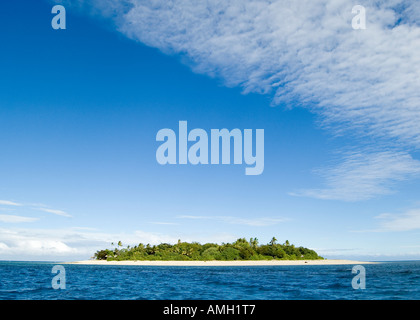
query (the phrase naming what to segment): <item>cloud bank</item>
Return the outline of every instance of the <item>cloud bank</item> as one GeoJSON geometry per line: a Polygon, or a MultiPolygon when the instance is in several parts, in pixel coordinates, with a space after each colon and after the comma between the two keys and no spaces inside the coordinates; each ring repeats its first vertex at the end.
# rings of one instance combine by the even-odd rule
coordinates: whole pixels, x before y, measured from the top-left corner
{"type": "Polygon", "coordinates": [[[0,227],[0,255],[4,260],[8,259],[15,260],[39,260],[62,261],[70,261],[88,259],[93,256],[96,251],[107,248],[114,249],[118,241],[122,241],[124,247],[128,245],[132,246],[141,243],[155,245],[162,243],[170,243],[175,244],[180,238],[184,241],[198,241],[202,243],[211,242],[230,242],[236,240],[235,235],[222,233],[204,234],[198,236],[189,234],[165,234],[138,230],[128,233],[122,233],[102,232],[94,229],[86,228],[35,229],[23,228],[4,228],[0,227]]]}

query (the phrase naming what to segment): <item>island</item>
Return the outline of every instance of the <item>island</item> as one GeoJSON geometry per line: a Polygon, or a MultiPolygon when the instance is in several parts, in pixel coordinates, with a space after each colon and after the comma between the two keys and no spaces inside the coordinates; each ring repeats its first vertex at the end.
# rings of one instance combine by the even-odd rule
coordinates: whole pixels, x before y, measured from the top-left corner
{"type": "Polygon", "coordinates": [[[277,239],[274,236],[269,243],[260,245],[257,238],[252,238],[248,240],[241,238],[232,243],[224,243],[220,244],[210,243],[201,244],[197,242],[182,242],[180,239],[177,244],[162,243],[158,245],[143,244],[141,243],[132,247],[128,246],[124,247],[120,240],[113,249],[105,249],[97,251],[91,259],[82,261],[68,262],[69,264],[98,265],[173,266],[266,266],[297,265],[316,265],[369,264],[376,262],[368,262],[348,260],[327,260],[320,256],[313,250],[301,246],[297,247],[287,240],[282,244],[277,243],[277,239]]]}
{"type": "Polygon", "coordinates": [[[274,236],[268,244],[260,245],[257,238],[252,238],[248,241],[244,238],[239,238],[235,242],[218,244],[210,243],[201,244],[197,242],[183,242],[179,239],[177,244],[162,243],[158,245],[145,245],[141,243],[136,246],[124,248],[120,240],[114,250],[107,249],[98,251],[94,254],[94,260],[121,261],[129,260],[168,261],[214,261],[261,260],[311,260],[324,259],[313,250],[302,247],[297,247],[286,240],[284,244],[277,243],[277,239],[274,236]]]}

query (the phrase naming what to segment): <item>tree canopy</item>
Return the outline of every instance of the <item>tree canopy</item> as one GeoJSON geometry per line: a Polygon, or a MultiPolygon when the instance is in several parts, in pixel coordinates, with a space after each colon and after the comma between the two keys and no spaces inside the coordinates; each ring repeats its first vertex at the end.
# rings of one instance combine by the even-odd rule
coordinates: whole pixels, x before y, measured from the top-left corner
{"type": "Polygon", "coordinates": [[[162,243],[158,245],[143,244],[141,243],[136,246],[123,248],[120,240],[118,243],[118,247],[114,249],[106,249],[97,251],[94,255],[95,260],[115,260],[119,261],[128,260],[162,260],[166,261],[181,260],[199,260],[203,261],[216,260],[271,260],[275,259],[282,260],[307,260],[324,259],[313,250],[302,247],[296,247],[287,240],[282,244],[277,244],[277,240],[274,236],[269,243],[264,245],[259,245],[257,238],[251,238],[249,241],[244,238],[239,238],[235,242],[218,244],[210,243],[201,244],[197,242],[190,243],[179,240],[177,244],[162,243]]]}

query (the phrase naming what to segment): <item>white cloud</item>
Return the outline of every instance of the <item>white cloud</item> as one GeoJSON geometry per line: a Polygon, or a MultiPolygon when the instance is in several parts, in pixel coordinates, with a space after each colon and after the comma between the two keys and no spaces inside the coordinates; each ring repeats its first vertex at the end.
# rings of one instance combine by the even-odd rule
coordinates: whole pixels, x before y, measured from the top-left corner
{"type": "Polygon", "coordinates": [[[135,234],[136,243],[142,243],[147,244],[147,243],[151,244],[168,243],[175,243],[178,241],[179,237],[172,236],[170,235],[166,235],[159,233],[148,232],[142,231],[136,231],[135,234]]]}
{"type": "Polygon", "coordinates": [[[232,234],[224,233],[217,233],[197,232],[193,231],[190,233],[186,233],[166,234],[137,230],[123,243],[128,244],[135,244],[135,245],[139,243],[155,245],[162,243],[166,243],[175,244],[180,240],[188,242],[211,243],[231,242],[237,239],[238,237],[232,234]]]}
{"type": "MultiPolygon", "coordinates": [[[[90,13],[99,14],[114,19],[117,29],[128,37],[169,54],[182,54],[184,62],[190,65],[194,71],[221,78],[227,86],[241,86],[245,92],[255,92],[272,95],[274,105],[298,106],[304,107],[319,115],[321,124],[334,135],[345,134],[361,138],[368,136],[375,138],[375,144],[383,147],[396,146],[408,154],[420,147],[420,40],[420,10],[416,0],[399,0],[365,1],[367,20],[367,30],[353,30],[351,26],[353,4],[347,0],[305,0],[295,1],[283,0],[273,1],[265,0],[201,1],[175,0],[108,0],[104,2],[92,0],[68,3],[90,13]]],[[[388,181],[406,179],[407,173],[391,162],[387,162],[390,166],[384,169],[391,178],[379,174],[376,178],[371,172],[363,181],[348,179],[344,181],[367,183],[360,186],[360,190],[368,188],[369,197],[389,192],[388,181]]],[[[355,186],[341,182],[338,190],[318,190],[317,197],[341,199],[340,192],[355,186]]],[[[327,178],[327,184],[334,185],[337,177],[332,169],[332,176],[327,178]]],[[[365,170],[368,166],[362,160],[360,169],[351,165],[353,172],[365,170]]],[[[345,162],[336,169],[341,170],[350,164],[345,162]]],[[[370,158],[371,153],[360,157],[370,158]]],[[[353,199],[363,198],[361,194],[353,199]]],[[[369,146],[371,140],[365,140],[369,146]]],[[[415,160],[408,160],[412,165],[415,160]]],[[[398,150],[396,156],[401,157],[398,150]]]]}
{"type": "Polygon", "coordinates": [[[380,226],[377,231],[403,231],[420,230],[420,209],[412,209],[402,214],[381,214],[375,218],[382,220],[380,222],[380,226]]]}
{"type": "Polygon", "coordinates": [[[15,202],[4,200],[0,200],[0,205],[15,206],[21,206],[21,204],[15,202]]]}
{"type": "Polygon", "coordinates": [[[154,222],[149,222],[150,224],[163,225],[179,225],[178,223],[170,222],[164,222],[152,221],[154,222]]]}
{"type": "Polygon", "coordinates": [[[32,258],[53,257],[57,259],[67,254],[76,253],[76,249],[72,248],[67,245],[57,237],[51,235],[50,233],[54,234],[56,232],[43,232],[26,229],[0,229],[0,255],[5,259],[9,258],[19,260],[23,260],[26,258],[32,258]]]}
{"type": "Polygon", "coordinates": [[[389,194],[393,192],[392,186],[397,182],[411,178],[420,174],[420,161],[414,159],[408,154],[404,152],[388,151],[380,152],[355,152],[349,153],[341,159],[338,165],[318,170],[318,173],[325,176],[326,183],[326,187],[322,189],[311,189],[293,193],[291,195],[306,196],[321,199],[329,199],[351,201],[366,200],[375,196],[389,194]]]}
{"type": "Polygon", "coordinates": [[[39,219],[37,218],[32,217],[28,217],[13,215],[0,215],[0,222],[11,223],[16,223],[33,222],[39,219]]]}
{"type": "Polygon", "coordinates": [[[89,12],[101,13],[114,19],[119,31],[131,38],[168,53],[182,54],[195,71],[221,77],[228,86],[241,86],[247,92],[273,93],[275,105],[282,103],[305,106],[322,115],[327,124],[338,123],[338,129],[349,128],[359,128],[376,136],[396,138],[420,148],[420,112],[418,103],[420,98],[420,58],[417,53],[420,48],[420,29],[417,23],[420,14],[416,0],[390,0],[365,2],[367,17],[367,30],[353,30],[351,26],[353,4],[346,0],[312,0],[290,1],[237,0],[228,2],[219,0],[197,2],[185,0],[116,0],[92,1],[72,1],[68,3],[89,12]]]}
{"type": "Polygon", "coordinates": [[[212,220],[220,222],[239,225],[256,226],[269,226],[283,222],[290,220],[285,218],[255,218],[251,219],[247,218],[243,218],[227,216],[198,216],[186,215],[182,215],[177,217],[181,219],[204,220],[212,220]]]}
{"type": "Polygon", "coordinates": [[[130,245],[131,246],[141,243],[154,245],[162,243],[177,243],[178,239],[182,239],[182,241],[197,241],[202,243],[211,242],[221,243],[222,242],[230,242],[236,239],[234,235],[222,233],[215,233],[209,234],[201,232],[200,234],[190,233],[192,234],[178,233],[175,235],[138,230],[128,233],[107,233],[82,227],[76,227],[72,228],[52,229],[7,228],[0,228],[0,255],[2,259],[19,260],[39,260],[62,261],[71,261],[85,259],[89,259],[96,251],[107,248],[115,248],[118,241],[122,242],[124,246],[130,245]],[[111,243],[115,243],[112,247],[111,243]]]}
{"type": "Polygon", "coordinates": [[[60,210],[44,208],[38,208],[38,210],[45,212],[50,213],[61,216],[68,217],[72,217],[71,215],[64,211],[60,210]]]}
{"type": "MultiPolygon", "coordinates": [[[[0,205],[7,206],[20,207],[20,209],[25,209],[36,210],[54,214],[57,215],[65,217],[72,217],[70,214],[62,210],[60,210],[48,208],[48,206],[43,204],[23,204],[11,201],[5,200],[0,200],[0,205]]],[[[0,208],[0,210],[6,211],[10,211],[11,209],[0,208]]]]}
{"type": "MultiPolygon", "coordinates": [[[[353,230],[351,232],[359,233],[396,232],[402,232],[409,231],[420,230],[420,209],[414,208],[415,209],[410,209],[402,213],[383,213],[375,217],[377,222],[377,226],[371,229],[353,230]]],[[[401,248],[416,248],[420,245],[404,245],[406,246],[401,246],[401,248]]]]}
{"type": "MultiPolygon", "coordinates": [[[[416,25],[408,24],[406,16],[393,10],[400,1],[367,2],[367,30],[355,30],[351,29],[352,4],[345,0],[269,1],[217,1],[195,2],[184,0],[160,0],[151,1],[133,0],[131,9],[118,18],[119,30],[129,37],[167,52],[183,53],[188,59],[195,71],[219,76],[225,80],[227,85],[242,86],[246,92],[274,93],[274,103],[299,104],[308,107],[324,116],[327,124],[338,123],[340,127],[360,128],[374,135],[397,138],[411,145],[420,146],[419,112],[420,86],[420,58],[417,53],[420,48],[420,28],[416,25]],[[399,18],[405,19],[398,26],[392,27],[399,18]]],[[[416,8],[414,1],[403,1],[410,8],[416,8]]],[[[407,10],[413,16],[419,13],[407,10]]]]}

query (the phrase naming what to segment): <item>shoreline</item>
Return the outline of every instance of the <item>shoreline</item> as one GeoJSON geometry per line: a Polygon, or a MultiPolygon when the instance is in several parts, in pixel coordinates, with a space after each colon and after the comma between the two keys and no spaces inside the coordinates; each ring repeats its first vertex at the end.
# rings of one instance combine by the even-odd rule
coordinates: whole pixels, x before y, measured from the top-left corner
{"type": "Polygon", "coordinates": [[[311,265],[353,265],[372,264],[376,264],[380,262],[359,261],[338,259],[334,259],[330,260],[246,260],[224,261],[217,260],[209,261],[165,261],[159,260],[155,261],[147,260],[133,260],[117,261],[95,260],[86,260],[70,262],[66,262],[63,264],[88,265],[117,266],[288,266],[311,265]]]}

